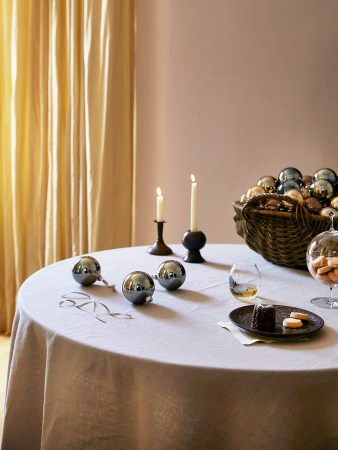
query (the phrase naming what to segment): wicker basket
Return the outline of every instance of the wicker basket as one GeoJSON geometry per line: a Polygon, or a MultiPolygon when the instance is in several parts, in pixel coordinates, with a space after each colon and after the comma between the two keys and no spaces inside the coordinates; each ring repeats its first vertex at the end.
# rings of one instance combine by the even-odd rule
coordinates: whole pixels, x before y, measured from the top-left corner
{"type": "MultiPolygon", "coordinates": [[[[330,218],[312,214],[303,206],[293,199],[284,195],[274,194],[263,194],[252,197],[245,205],[235,201],[233,205],[235,212],[234,220],[235,220],[237,233],[244,238],[247,244],[250,248],[263,256],[266,260],[282,266],[306,269],[306,251],[309,243],[316,235],[330,228],[330,218]],[[292,204],[295,209],[291,212],[272,211],[258,208],[259,204],[271,198],[274,198],[280,201],[286,201],[292,204]]],[[[335,218],[335,226],[337,223],[337,218],[335,218]]]]}

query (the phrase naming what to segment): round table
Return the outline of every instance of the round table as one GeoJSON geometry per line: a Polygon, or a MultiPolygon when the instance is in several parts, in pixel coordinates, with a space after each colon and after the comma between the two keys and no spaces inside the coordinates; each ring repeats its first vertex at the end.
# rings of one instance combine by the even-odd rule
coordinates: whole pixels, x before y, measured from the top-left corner
{"type": "Polygon", "coordinates": [[[91,254],[101,263],[103,278],[117,286],[115,294],[100,281],[87,288],[76,283],[70,272],[77,258],[71,258],[43,268],[25,281],[20,290],[12,336],[2,449],[124,449],[269,449],[338,449],[338,311],[318,309],[309,302],[312,297],[328,293],[328,288],[315,281],[306,270],[296,270],[271,264],[244,245],[208,244],[201,252],[207,262],[196,264],[182,262],[187,250],[181,245],[170,245],[175,254],[168,256],[155,256],[147,253],[147,246],[109,250],[91,254]],[[324,318],[325,326],[308,340],[243,345],[227,330],[217,325],[218,321],[227,321],[230,311],[246,304],[233,298],[228,287],[229,270],[235,261],[257,263],[262,277],[259,298],[276,304],[294,306],[314,312],[324,318]],[[186,269],[186,282],[177,291],[167,291],[157,281],[152,303],[140,306],[133,305],[122,295],[122,281],[131,272],[137,269],[154,275],[159,265],[168,258],[180,261],[186,269]],[[59,305],[63,295],[75,291],[88,294],[98,302],[98,315],[105,323],[94,317],[92,304],[81,309],[59,305]],[[100,303],[106,305],[110,311],[129,314],[131,318],[107,316],[100,303]]]}

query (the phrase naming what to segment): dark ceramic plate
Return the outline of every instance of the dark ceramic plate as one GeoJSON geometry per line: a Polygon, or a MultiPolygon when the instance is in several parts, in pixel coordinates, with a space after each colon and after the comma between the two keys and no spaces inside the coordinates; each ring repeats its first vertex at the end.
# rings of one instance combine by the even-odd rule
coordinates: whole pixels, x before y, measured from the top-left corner
{"type": "Polygon", "coordinates": [[[315,332],[322,328],[324,324],[323,318],[309,311],[291,306],[274,305],[276,322],[275,323],[275,331],[262,331],[251,327],[252,313],[253,313],[254,305],[249,305],[247,306],[240,307],[230,312],[229,319],[237,326],[251,333],[274,338],[284,338],[301,336],[305,336],[315,332]],[[303,321],[303,327],[294,329],[282,327],[283,319],[289,317],[291,312],[299,312],[307,314],[309,317],[309,321],[303,321]]]}

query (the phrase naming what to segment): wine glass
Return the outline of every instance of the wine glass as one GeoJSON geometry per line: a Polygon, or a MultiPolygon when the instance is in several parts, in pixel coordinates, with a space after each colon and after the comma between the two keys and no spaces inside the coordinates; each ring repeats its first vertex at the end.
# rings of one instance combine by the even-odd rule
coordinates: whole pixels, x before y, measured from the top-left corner
{"type": "Polygon", "coordinates": [[[259,291],[261,277],[257,265],[253,263],[254,264],[235,262],[230,270],[229,281],[229,286],[231,294],[237,299],[243,301],[250,301],[255,299],[259,291]]]}
{"type": "Polygon", "coordinates": [[[334,230],[333,221],[335,216],[334,212],[330,212],[329,215],[331,222],[330,229],[315,236],[308,246],[306,258],[308,270],[315,279],[328,286],[330,290],[330,294],[329,297],[319,297],[311,299],[311,303],[321,308],[330,309],[338,308],[338,298],[333,298],[333,288],[337,286],[338,282],[338,231],[334,230]]]}

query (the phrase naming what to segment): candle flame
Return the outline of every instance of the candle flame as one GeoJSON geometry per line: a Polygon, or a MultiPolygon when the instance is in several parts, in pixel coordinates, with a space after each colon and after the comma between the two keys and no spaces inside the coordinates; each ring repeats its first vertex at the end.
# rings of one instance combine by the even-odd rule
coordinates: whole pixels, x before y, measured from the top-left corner
{"type": "Polygon", "coordinates": [[[191,175],[191,180],[193,183],[196,182],[195,177],[192,173],[191,175]]]}
{"type": "Polygon", "coordinates": [[[161,196],[161,190],[158,186],[157,191],[157,195],[160,196],[161,196]]]}

